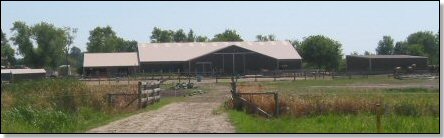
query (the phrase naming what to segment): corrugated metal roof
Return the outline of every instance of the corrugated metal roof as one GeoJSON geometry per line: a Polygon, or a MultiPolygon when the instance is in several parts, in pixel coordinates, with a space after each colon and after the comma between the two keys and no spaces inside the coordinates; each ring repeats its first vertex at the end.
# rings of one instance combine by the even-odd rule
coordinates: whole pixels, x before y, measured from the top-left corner
{"type": "Polygon", "coordinates": [[[86,67],[120,67],[135,66],[139,66],[138,58],[136,52],[132,52],[130,53],[85,53],[84,55],[84,59],[83,66],[86,67]]]}
{"type": "Polygon", "coordinates": [[[346,55],[349,56],[353,57],[368,58],[428,58],[423,56],[418,56],[404,55],[346,55]]]}
{"type": "Polygon", "coordinates": [[[46,73],[45,69],[2,69],[1,72],[1,74],[9,73],[16,74],[35,74],[46,73]]]}
{"type": "Polygon", "coordinates": [[[174,61],[188,61],[195,58],[226,48],[230,46],[236,46],[250,50],[276,59],[301,59],[301,57],[298,53],[293,47],[290,42],[286,41],[269,41],[267,42],[203,42],[181,43],[139,43],[138,47],[140,62],[151,62],[174,61]]]}

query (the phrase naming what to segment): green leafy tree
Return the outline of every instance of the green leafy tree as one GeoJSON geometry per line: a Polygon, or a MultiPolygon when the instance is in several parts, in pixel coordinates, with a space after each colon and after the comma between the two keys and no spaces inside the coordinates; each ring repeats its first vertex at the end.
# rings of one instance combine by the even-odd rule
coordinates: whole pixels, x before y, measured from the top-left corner
{"type": "Polygon", "coordinates": [[[216,34],[212,40],[214,42],[218,42],[235,41],[243,41],[243,40],[239,34],[236,34],[238,33],[234,30],[230,30],[229,29],[225,30],[223,33],[217,34],[216,34]]]}
{"type": "Polygon", "coordinates": [[[197,36],[196,38],[196,42],[208,42],[209,41],[208,37],[204,36],[197,36]]]}
{"type": "Polygon", "coordinates": [[[269,35],[257,35],[256,37],[257,41],[261,42],[268,41],[275,41],[276,39],[275,35],[271,34],[269,35]]]}
{"type": "Polygon", "coordinates": [[[341,47],[343,46],[339,42],[327,37],[320,35],[315,35],[317,36],[312,36],[305,38],[301,45],[302,56],[307,65],[316,68],[330,70],[337,69],[339,65],[342,58],[341,47]]]}
{"type": "Polygon", "coordinates": [[[33,67],[37,64],[35,60],[39,58],[36,53],[35,47],[34,49],[31,39],[32,33],[31,27],[27,26],[24,22],[14,22],[11,31],[13,31],[13,36],[11,37],[11,41],[12,41],[14,45],[18,46],[18,54],[22,56],[24,58],[20,59],[20,64],[26,65],[32,67],[33,67]]]}
{"type": "Polygon", "coordinates": [[[10,66],[14,65],[16,60],[14,56],[15,52],[15,51],[11,46],[8,41],[8,40],[2,30],[1,31],[1,61],[1,65],[4,66],[10,66]]]}
{"type": "Polygon", "coordinates": [[[404,55],[408,53],[408,49],[406,48],[408,48],[408,44],[406,42],[400,41],[401,42],[396,42],[393,52],[393,54],[398,55],[404,55]]]}
{"type": "Polygon", "coordinates": [[[439,59],[439,38],[435,38],[438,37],[430,31],[422,31],[411,34],[407,38],[407,40],[409,53],[417,55],[420,54],[419,56],[428,56],[429,58],[430,63],[435,64],[440,64],[437,62],[439,59]]]}
{"type": "Polygon", "coordinates": [[[87,44],[87,51],[90,53],[100,53],[119,52],[135,52],[137,49],[137,42],[135,41],[130,41],[124,40],[124,39],[117,36],[110,26],[106,26],[108,27],[96,27],[94,30],[90,31],[89,41],[87,44]]]}
{"type": "Polygon", "coordinates": [[[182,29],[177,30],[179,31],[174,32],[174,34],[173,38],[174,42],[186,42],[188,38],[187,37],[187,36],[182,29]]]}
{"type": "Polygon", "coordinates": [[[410,55],[418,56],[422,56],[425,55],[424,48],[422,45],[418,44],[411,44],[413,45],[409,45],[407,48],[409,56],[410,55]]]}
{"type": "Polygon", "coordinates": [[[190,29],[190,30],[187,37],[187,42],[195,42],[196,40],[196,38],[192,29],[190,29]]]}
{"type": "Polygon", "coordinates": [[[173,42],[174,40],[174,33],[175,35],[174,31],[170,30],[163,30],[159,28],[155,27],[154,28],[152,32],[151,39],[152,44],[153,43],[162,43],[173,42]]]}
{"type": "Polygon", "coordinates": [[[383,36],[383,40],[380,40],[378,43],[378,47],[376,49],[376,53],[379,55],[391,55],[393,52],[394,44],[394,40],[389,36],[383,36]]]}
{"type": "Polygon", "coordinates": [[[25,65],[38,68],[42,68],[43,67],[52,69],[56,69],[64,60],[66,45],[70,42],[67,34],[71,33],[62,28],[58,28],[51,24],[43,22],[35,25],[29,28],[24,22],[14,22],[12,30],[14,35],[11,39],[18,47],[19,53],[24,57],[24,61],[25,65]],[[33,39],[37,45],[34,49],[33,39]]]}

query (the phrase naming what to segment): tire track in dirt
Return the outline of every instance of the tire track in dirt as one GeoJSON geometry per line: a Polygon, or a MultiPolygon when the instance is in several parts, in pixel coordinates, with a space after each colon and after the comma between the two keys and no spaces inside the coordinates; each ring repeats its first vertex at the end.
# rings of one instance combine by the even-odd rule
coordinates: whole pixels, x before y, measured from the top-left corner
{"type": "Polygon", "coordinates": [[[214,114],[214,110],[218,109],[227,98],[229,98],[229,86],[214,85],[210,88],[214,90],[204,94],[187,98],[184,102],[172,103],[157,110],[141,113],[116,121],[110,123],[104,126],[92,129],[87,133],[234,133],[235,129],[230,122],[227,113],[214,114]]]}

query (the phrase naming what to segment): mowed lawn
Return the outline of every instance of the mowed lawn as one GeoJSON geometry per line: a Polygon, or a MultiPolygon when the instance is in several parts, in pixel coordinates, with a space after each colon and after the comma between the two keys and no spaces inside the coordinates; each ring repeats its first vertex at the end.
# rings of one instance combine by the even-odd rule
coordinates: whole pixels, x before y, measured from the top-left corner
{"type": "MultiPolygon", "coordinates": [[[[277,91],[280,96],[282,108],[282,115],[278,118],[269,119],[239,111],[230,110],[229,113],[231,120],[236,127],[237,132],[244,133],[377,133],[376,124],[376,111],[380,111],[382,116],[382,133],[439,133],[439,80],[418,79],[414,80],[399,80],[380,76],[381,77],[329,80],[306,80],[290,81],[250,82],[240,83],[241,86],[248,86],[242,90],[247,91],[250,86],[260,87],[262,91],[277,91]],[[376,104],[381,104],[380,108],[376,108],[376,104]]],[[[252,87],[252,91],[258,90],[252,87]]]]}

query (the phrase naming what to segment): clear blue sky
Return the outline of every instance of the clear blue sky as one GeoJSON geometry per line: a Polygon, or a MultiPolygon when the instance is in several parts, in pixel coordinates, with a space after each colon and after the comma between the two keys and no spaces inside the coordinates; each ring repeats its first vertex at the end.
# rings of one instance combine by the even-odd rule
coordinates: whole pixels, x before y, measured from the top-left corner
{"type": "Polygon", "coordinates": [[[439,1],[417,2],[5,2],[1,1],[1,27],[7,35],[11,36],[10,30],[14,21],[23,21],[30,25],[45,21],[60,27],[67,26],[79,29],[74,45],[85,51],[89,35],[89,31],[98,26],[102,27],[109,25],[116,31],[118,36],[140,42],[148,42],[152,30],[155,26],[165,29],[193,29],[196,34],[208,36],[210,38],[226,29],[235,29],[240,33],[244,40],[255,41],[255,36],[259,34],[275,34],[279,40],[296,39],[301,40],[305,37],[319,34],[327,36],[341,42],[343,46],[344,54],[350,54],[353,50],[362,53],[366,50],[373,52],[383,35],[390,35],[397,41],[404,40],[409,34],[419,31],[430,31],[437,32],[439,28],[439,1]]]}

